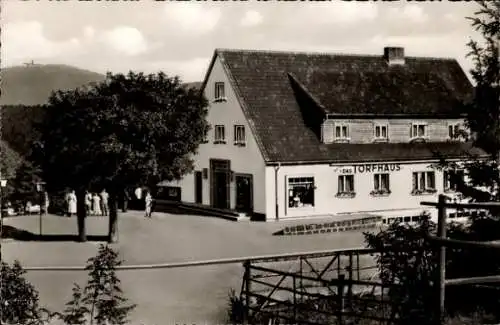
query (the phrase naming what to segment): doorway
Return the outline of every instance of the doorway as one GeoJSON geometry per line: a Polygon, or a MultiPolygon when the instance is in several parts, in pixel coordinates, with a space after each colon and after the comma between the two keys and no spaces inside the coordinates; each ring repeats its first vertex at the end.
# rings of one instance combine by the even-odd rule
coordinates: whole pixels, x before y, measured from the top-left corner
{"type": "Polygon", "coordinates": [[[195,203],[200,204],[202,204],[202,172],[200,171],[196,171],[195,174],[195,203]]]}
{"type": "Polygon", "coordinates": [[[210,162],[211,177],[210,181],[211,189],[211,206],[215,208],[226,209],[230,209],[230,178],[231,174],[230,169],[230,161],[228,160],[211,159],[210,162]]]}
{"type": "Polygon", "coordinates": [[[235,174],[236,190],[236,210],[238,211],[250,213],[253,211],[253,178],[251,174],[235,174]]]}

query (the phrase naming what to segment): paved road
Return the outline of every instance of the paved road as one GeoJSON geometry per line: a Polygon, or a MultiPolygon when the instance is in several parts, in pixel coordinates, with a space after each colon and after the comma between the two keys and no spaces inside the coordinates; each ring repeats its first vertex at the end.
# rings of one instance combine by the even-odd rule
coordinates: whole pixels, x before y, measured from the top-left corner
{"type": "MultiPolygon", "coordinates": [[[[128,212],[119,219],[119,243],[115,244],[126,264],[147,264],[188,261],[308,251],[360,247],[363,243],[363,235],[358,232],[301,236],[271,236],[273,232],[287,225],[302,221],[273,223],[233,222],[215,218],[157,213],[152,220],[143,219],[140,212],[128,212]]],[[[240,264],[161,270],[120,271],[119,275],[126,295],[138,306],[131,316],[133,324],[213,324],[226,322],[227,292],[232,288],[239,290],[241,286],[242,268],[240,264]]],[[[26,266],[58,266],[83,265],[87,259],[95,254],[98,242],[80,243],[63,241],[53,242],[33,242],[7,241],[2,244],[2,258],[8,262],[16,259],[26,266]]],[[[74,282],[85,285],[86,272],[49,272],[31,271],[26,276],[38,289],[42,303],[53,310],[60,310],[71,295],[71,287],[74,282]]],[[[48,215],[43,220],[43,234],[76,234],[76,220],[48,215]]],[[[38,233],[38,216],[25,216],[6,220],[5,224],[38,233]]],[[[107,231],[107,218],[91,217],[87,223],[88,235],[105,235],[107,231]]]]}

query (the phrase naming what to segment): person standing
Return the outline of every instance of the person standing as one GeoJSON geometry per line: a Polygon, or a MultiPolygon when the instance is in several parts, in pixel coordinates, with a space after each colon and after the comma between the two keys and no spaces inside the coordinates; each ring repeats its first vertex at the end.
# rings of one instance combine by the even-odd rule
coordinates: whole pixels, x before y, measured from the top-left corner
{"type": "Polygon", "coordinates": [[[152,203],[153,199],[150,192],[148,191],[147,190],[145,197],[145,217],[147,218],[151,218],[152,210],[152,203]]]}
{"type": "Polygon", "coordinates": [[[71,191],[68,196],[68,216],[71,217],[72,215],[77,213],[77,198],[74,190],[71,190],[71,191]]]}
{"type": "Polygon", "coordinates": [[[105,216],[107,216],[109,212],[108,203],[109,195],[104,188],[100,194],[101,203],[102,213],[105,216]]]}
{"type": "Polygon", "coordinates": [[[143,193],[142,192],[142,188],[138,186],[135,190],[134,193],[135,197],[134,201],[135,209],[142,209],[142,197],[143,193]]]}
{"type": "Polygon", "coordinates": [[[93,204],[92,208],[93,208],[94,215],[98,216],[102,216],[102,213],[100,203],[101,199],[97,193],[94,193],[93,196],[93,204]]]}
{"type": "Polygon", "coordinates": [[[88,191],[86,191],[85,196],[85,208],[88,216],[90,216],[92,213],[92,194],[88,191]]]}

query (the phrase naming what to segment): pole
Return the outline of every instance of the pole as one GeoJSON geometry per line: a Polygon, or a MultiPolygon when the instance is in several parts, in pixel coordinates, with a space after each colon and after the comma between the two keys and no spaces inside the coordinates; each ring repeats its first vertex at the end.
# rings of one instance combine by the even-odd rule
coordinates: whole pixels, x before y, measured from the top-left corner
{"type": "Polygon", "coordinates": [[[43,191],[39,190],[39,232],[40,238],[42,235],[42,192],[43,191]]]}
{"type": "Polygon", "coordinates": [[[344,274],[340,274],[339,276],[338,274],[338,281],[339,279],[337,290],[337,296],[338,302],[337,300],[338,307],[337,305],[338,311],[338,323],[339,325],[343,325],[343,321],[344,303],[344,294],[345,276],[344,274]]]}
{"type": "MultiPolygon", "coordinates": [[[[445,309],[445,288],[446,254],[446,247],[441,244],[438,253],[439,260],[438,281],[438,292],[439,290],[438,299],[436,313],[436,325],[442,325],[444,321],[445,309]]],[[[445,207],[447,196],[440,194],[438,201],[438,237],[442,238],[442,239],[446,238],[446,207],[445,207]]]]}

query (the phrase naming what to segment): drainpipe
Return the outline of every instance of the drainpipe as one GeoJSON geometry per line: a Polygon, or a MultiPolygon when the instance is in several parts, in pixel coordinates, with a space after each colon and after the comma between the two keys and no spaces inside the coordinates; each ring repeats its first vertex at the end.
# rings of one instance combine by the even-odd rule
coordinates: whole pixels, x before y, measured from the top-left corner
{"type": "Polygon", "coordinates": [[[278,164],[278,165],[274,167],[275,173],[275,221],[279,221],[279,208],[278,191],[278,172],[280,168],[281,165],[279,161],[278,164]]]}

